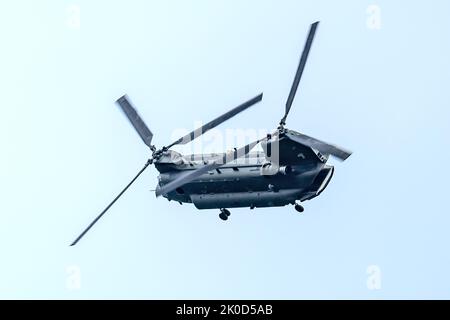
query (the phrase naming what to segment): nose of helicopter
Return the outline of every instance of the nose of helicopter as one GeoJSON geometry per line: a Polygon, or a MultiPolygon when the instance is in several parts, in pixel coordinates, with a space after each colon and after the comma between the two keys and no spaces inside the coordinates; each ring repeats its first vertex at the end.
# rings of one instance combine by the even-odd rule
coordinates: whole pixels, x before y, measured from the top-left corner
{"type": "Polygon", "coordinates": [[[332,166],[326,165],[321,171],[318,175],[315,180],[315,184],[317,187],[316,195],[318,196],[328,185],[334,173],[334,167],[332,166]]]}

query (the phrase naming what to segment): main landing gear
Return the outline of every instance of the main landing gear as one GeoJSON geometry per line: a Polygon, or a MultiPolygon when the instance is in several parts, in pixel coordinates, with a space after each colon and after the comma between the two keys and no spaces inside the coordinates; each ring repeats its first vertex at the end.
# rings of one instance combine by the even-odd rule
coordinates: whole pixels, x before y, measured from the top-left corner
{"type": "Polygon", "coordinates": [[[219,214],[219,218],[224,221],[226,221],[230,215],[230,211],[224,208],[220,209],[221,213],[219,214]]]}
{"type": "Polygon", "coordinates": [[[299,204],[295,204],[295,206],[294,206],[296,211],[300,213],[304,212],[304,207],[299,204]]]}

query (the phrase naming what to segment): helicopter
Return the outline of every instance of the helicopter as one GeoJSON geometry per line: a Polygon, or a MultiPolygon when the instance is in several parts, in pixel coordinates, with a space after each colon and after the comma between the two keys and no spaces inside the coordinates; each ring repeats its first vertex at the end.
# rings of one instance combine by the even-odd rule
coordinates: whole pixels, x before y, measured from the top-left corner
{"type": "Polygon", "coordinates": [[[247,101],[168,145],[158,149],[152,143],[153,134],[139,115],[126,94],[116,101],[119,106],[144,143],[151,150],[151,156],[139,172],[114,199],[88,226],[70,245],[75,246],[81,239],[99,220],[151,164],[159,171],[157,186],[155,190],[156,197],[163,197],[181,203],[191,203],[198,209],[219,209],[219,218],[225,222],[231,214],[229,208],[240,208],[279,207],[292,204],[297,212],[304,212],[304,207],[298,203],[318,197],[328,185],[334,173],[334,166],[326,164],[331,155],[344,162],[351,155],[350,151],[284,127],[291,108],[309,53],[319,22],[312,23],[285,106],[285,112],[276,130],[264,137],[239,148],[235,148],[229,152],[217,154],[201,154],[183,155],[169,148],[178,145],[185,145],[241,112],[261,101],[263,97],[262,93],[247,101]],[[264,151],[250,151],[259,143],[264,151]]]}

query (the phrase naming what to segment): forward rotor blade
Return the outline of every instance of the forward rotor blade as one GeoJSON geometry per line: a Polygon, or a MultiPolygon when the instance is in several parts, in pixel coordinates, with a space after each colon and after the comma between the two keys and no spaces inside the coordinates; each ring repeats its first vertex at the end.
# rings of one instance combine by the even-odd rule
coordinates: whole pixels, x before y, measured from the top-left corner
{"type": "Polygon", "coordinates": [[[116,101],[119,105],[141,138],[147,146],[151,148],[151,143],[153,135],[149,128],[146,125],[135,109],[129,101],[127,96],[125,95],[116,101]]]}
{"type": "Polygon", "coordinates": [[[225,154],[221,157],[216,158],[210,163],[200,168],[195,170],[189,171],[183,175],[161,187],[156,189],[156,195],[157,197],[170,192],[192,181],[203,174],[209,171],[214,170],[228,163],[249,153],[258,143],[262,141],[267,138],[264,138],[253,142],[241,148],[225,154]]]}
{"type": "Polygon", "coordinates": [[[289,135],[289,138],[302,144],[315,149],[324,154],[329,154],[334,156],[338,158],[343,161],[347,159],[352,153],[352,152],[337,146],[330,144],[309,136],[298,133],[294,134],[296,135],[289,135]]]}
{"type": "Polygon", "coordinates": [[[213,120],[199,128],[184,136],[174,142],[167,147],[168,148],[178,144],[182,144],[183,145],[188,143],[215,127],[229,119],[248,108],[253,105],[261,101],[263,96],[263,92],[257,96],[249,100],[244,103],[213,120]]]}
{"type": "Polygon", "coordinates": [[[282,124],[285,124],[286,119],[291,107],[300,81],[303,73],[308,56],[319,22],[316,22],[311,25],[308,37],[305,44],[300,60],[297,70],[286,104],[286,108],[285,113],[281,121],[282,124]]]}
{"type": "Polygon", "coordinates": [[[94,225],[111,207],[123,194],[136,180],[145,170],[152,162],[151,158],[145,165],[131,181],[116,197],[101,213],[97,216],[85,230],[72,242],[70,246],[73,246],[77,244],[80,240],[94,225]]]}

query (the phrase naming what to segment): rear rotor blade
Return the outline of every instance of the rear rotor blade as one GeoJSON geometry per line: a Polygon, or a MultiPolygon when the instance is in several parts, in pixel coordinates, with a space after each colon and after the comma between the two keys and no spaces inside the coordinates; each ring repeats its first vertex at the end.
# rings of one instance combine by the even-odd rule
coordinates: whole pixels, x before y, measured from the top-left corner
{"type": "Polygon", "coordinates": [[[116,101],[119,105],[141,138],[148,147],[152,147],[151,143],[153,135],[149,128],[146,125],[135,109],[130,102],[127,96],[125,95],[116,101]]]}
{"type": "Polygon", "coordinates": [[[214,170],[228,163],[249,153],[257,144],[265,139],[265,138],[255,141],[236,150],[227,153],[221,157],[214,159],[211,163],[204,166],[200,168],[195,170],[189,171],[183,175],[159,188],[157,188],[156,193],[157,197],[161,195],[166,194],[196,179],[196,178],[209,171],[214,170]]]}
{"type": "Polygon", "coordinates": [[[297,70],[286,104],[285,114],[284,115],[280,122],[281,124],[285,124],[286,119],[291,107],[301,78],[303,73],[308,56],[319,22],[317,21],[311,25],[308,37],[305,44],[301,57],[297,70]]]}
{"type": "Polygon", "coordinates": [[[184,145],[190,142],[211,129],[219,125],[229,119],[248,108],[253,105],[261,101],[263,96],[263,92],[257,96],[249,100],[244,103],[213,120],[199,128],[184,136],[172,143],[166,148],[169,148],[175,145],[180,144],[184,145]]]}
{"type": "Polygon", "coordinates": [[[315,149],[324,154],[329,154],[334,156],[338,158],[343,161],[347,159],[352,153],[352,152],[337,146],[330,144],[309,136],[299,133],[294,134],[296,135],[290,134],[289,138],[302,144],[315,149]]]}
{"type": "Polygon", "coordinates": [[[95,218],[83,232],[72,242],[70,246],[73,246],[77,244],[80,240],[94,225],[111,207],[123,194],[136,180],[145,170],[152,162],[151,158],[145,165],[131,181],[116,197],[99,215],[95,218]]]}

